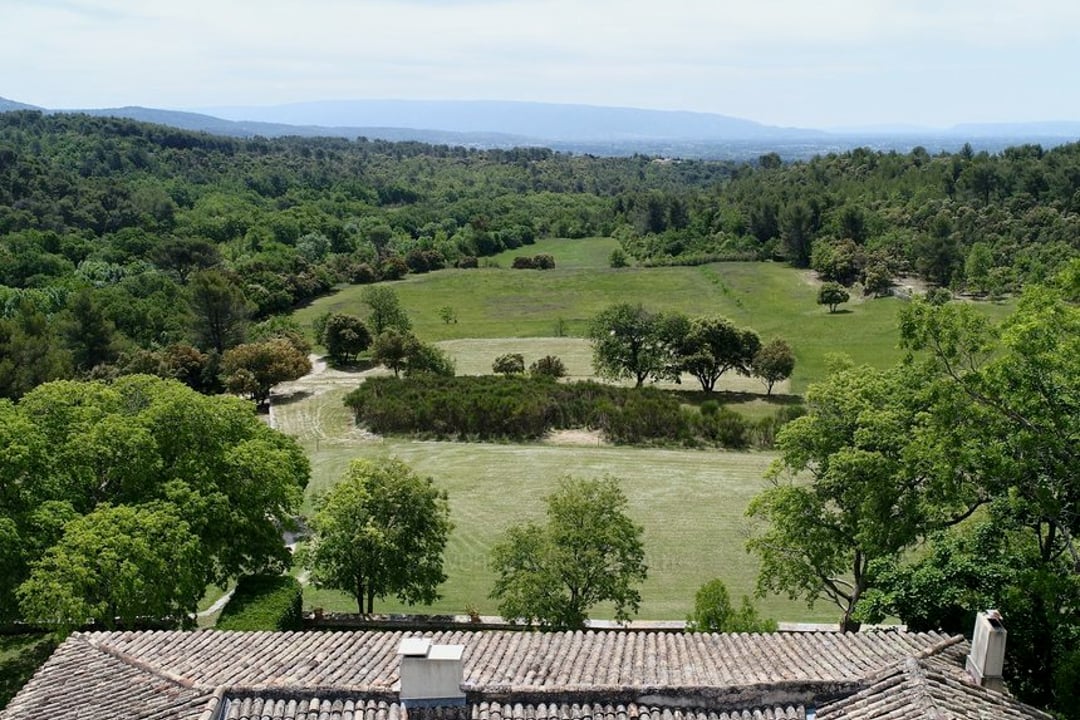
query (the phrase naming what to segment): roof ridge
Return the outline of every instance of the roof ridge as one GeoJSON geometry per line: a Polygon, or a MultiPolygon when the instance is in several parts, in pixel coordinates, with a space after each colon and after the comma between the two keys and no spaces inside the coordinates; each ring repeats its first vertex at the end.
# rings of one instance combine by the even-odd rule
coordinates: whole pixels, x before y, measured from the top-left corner
{"type": "Polygon", "coordinates": [[[216,691],[216,686],[199,684],[192,680],[160,667],[156,667],[145,661],[128,653],[111,646],[104,642],[96,642],[91,634],[75,633],[72,637],[85,643],[91,647],[141,671],[151,674],[164,680],[184,688],[198,690],[206,692],[216,691]]]}
{"type": "MultiPolygon", "coordinates": [[[[912,658],[921,661],[937,655],[949,648],[966,641],[966,638],[960,634],[948,636],[944,639],[936,643],[913,654],[912,658]]],[[[917,633],[920,634],[929,634],[927,633],[917,633]]]]}
{"type": "Polygon", "coordinates": [[[939,707],[928,686],[929,681],[922,660],[914,658],[904,661],[902,671],[905,677],[905,682],[908,686],[914,700],[926,714],[930,718],[938,718],[939,707]]]}

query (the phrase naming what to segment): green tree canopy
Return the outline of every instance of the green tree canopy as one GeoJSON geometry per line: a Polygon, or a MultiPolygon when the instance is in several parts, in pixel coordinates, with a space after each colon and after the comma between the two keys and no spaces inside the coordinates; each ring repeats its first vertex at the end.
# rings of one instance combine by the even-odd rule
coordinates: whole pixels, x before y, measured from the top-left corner
{"type": "Polygon", "coordinates": [[[766,385],[767,395],[771,395],[774,384],[790,377],[795,365],[795,356],[789,345],[783,340],[778,338],[760,348],[753,357],[750,369],[752,375],[760,379],[766,385]]]}
{"type": "Polygon", "coordinates": [[[335,313],[327,317],[322,327],[320,342],[325,346],[331,358],[337,363],[350,363],[362,352],[368,349],[372,341],[372,336],[364,322],[357,316],[341,313],[335,313]]]}
{"type": "Polygon", "coordinates": [[[393,329],[402,332],[408,332],[411,328],[411,323],[394,290],[386,285],[375,285],[364,289],[362,296],[363,302],[369,306],[370,312],[367,321],[371,328],[372,335],[377,336],[387,330],[393,329]]]}
{"type": "Polygon", "coordinates": [[[744,595],[740,606],[737,610],[731,603],[730,595],[723,581],[717,577],[701,586],[695,594],[694,611],[688,616],[686,629],[691,632],[755,633],[776,631],[778,626],[774,620],[760,618],[749,597],[744,595]]]}
{"type": "Polygon", "coordinates": [[[743,376],[751,373],[751,364],[761,345],[760,337],[752,330],[739,328],[725,318],[706,316],[692,319],[684,336],[675,340],[680,369],[693,375],[700,383],[704,391],[712,393],[719,378],[727,371],[734,370],[743,376]]]}
{"type": "Polygon", "coordinates": [[[185,624],[205,591],[206,583],[205,557],[197,537],[169,504],[156,503],[142,506],[113,506],[102,504],[89,514],[68,522],[61,540],[31,565],[30,577],[17,590],[23,615],[29,621],[56,623],[63,628],[77,628],[91,619],[111,629],[118,620],[129,626],[145,619],[182,618],[185,624]]]}
{"type": "Polygon", "coordinates": [[[664,337],[664,328],[662,315],[645,310],[644,306],[621,303],[601,311],[591,322],[587,333],[593,347],[593,366],[598,376],[613,380],[628,378],[633,379],[639,388],[647,378],[659,378],[671,375],[670,348],[664,337]]]}
{"type": "MultiPolygon", "coordinates": [[[[0,457],[5,461],[0,468],[0,519],[18,538],[18,561],[11,577],[1,576],[0,597],[27,579],[28,568],[60,540],[68,523],[106,504],[115,508],[153,505],[182,519],[198,542],[199,558],[193,568],[203,587],[212,581],[222,585],[243,572],[281,571],[291,560],[281,538],[281,529],[291,526],[309,475],[308,461],[295,441],[273,430],[257,418],[249,402],[227,396],[205,397],[176,381],[135,374],[109,383],[58,381],[38,386],[16,405],[0,402],[0,457]]],[[[175,572],[188,573],[186,565],[175,572]]]]}
{"type": "Polygon", "coordinates": [[[601,601],[614,603],[616,619],[627,620],[639,608],[640,596],[636,586],[647,578],[642,537],[643,529],[626,514],[627,500],[614,477],[592,480],[565,477],[547,501],[547,524],[528,523],[510,528],[503,539],[492,549],[492,567],[498,575],[491,596],[499,601],[499,611],[505,618],[536,622],[555,628],[580,628],[587,618],[588,609],[601,601]]]}
{"type": "Polygon", "coordinates": [[[273,385],[300,378],[311,371],[311,364],[307,356],[301,352],[287,339],[276,338],[263,342],[242,344],[229,349],[223,355],[221,368],[227,389],[231,392],[249,397],[258,405],[266,404],[273,385]]]}
{"type": "Polygon", "coordinates": [[[507,353],[497,357],[493,362],[492,369],[493,373],[500,374],[506,376],[525,373],[525,367],[524,356],[520,353],[507,353]]]}
{"type": "Polygon", "coordinates": [[[869,584],[868,567],[874,559],[896,556],[931,530],[964,516],[980,503],[977,493],[957,483],[940,468],[916,468],[908,461],[907,446],[918,431],[916,427],[921,400],[917,392],[928,380],[920,369],[902,367],[881,371],[865,367],[842,367],[806,391],[807,414],[786,425],[776,437],[780,455],[769,472],[774,485],[752,500],[747,513],[769,523],[748,541],[748,548],[762,560],[757,592],[779,591],[812,604],[823,596],[842,608],[844,628],[858,627],[853,611],[869,584]],[[810,482],[795,479],[801,473],[808,474],[810,482]]]}
{"type": "Polygon", "coordinates": [[[355,460],[342,480],[316,502],[317,510],[312,520],[313,538],[304,550],[304,562],[312,571],[312,578],[317,585],[342,590],[356,598],[359,612],[373,613],[374,600],[394,595],[403,603],[429,604],[439,597],[437,588],[444,580],[443,553],[452,526],[446,494],[436,488],[432,479],[420,477],[399,459],[378,462],[355,460]]]}
{"type": "Polygon", "coordinates": [[[843,286],[838,283],[833,281],[822,283],[817,296],[817,304],[827,306],[830,313],[835,313],[838,305],[848,302],[850,298],[850,294],[843,286]]]}

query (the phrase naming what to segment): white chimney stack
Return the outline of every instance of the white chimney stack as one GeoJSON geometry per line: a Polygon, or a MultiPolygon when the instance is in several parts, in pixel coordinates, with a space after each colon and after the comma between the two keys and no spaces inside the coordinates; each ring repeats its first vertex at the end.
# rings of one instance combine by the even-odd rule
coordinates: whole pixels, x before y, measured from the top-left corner
{"type": "Polygon", "coordinates": [[[1007,632],[1004,627],[1000,613],[996,609],[978,613],[975,624],[970,653],[966,663],[966,670],[971,677],[982,686],[999,692],[1003,692],[1003,667],[1007,632]]]}
{"type": "Polygon", "coordinates": [[[425,707],[464,706],[465,694],[461,688],[463,677],[462,660],[464,645],[436,645],[426,638],[404,638],[399,645],[400,665],[400,699],[406,707],[425,707]]]}

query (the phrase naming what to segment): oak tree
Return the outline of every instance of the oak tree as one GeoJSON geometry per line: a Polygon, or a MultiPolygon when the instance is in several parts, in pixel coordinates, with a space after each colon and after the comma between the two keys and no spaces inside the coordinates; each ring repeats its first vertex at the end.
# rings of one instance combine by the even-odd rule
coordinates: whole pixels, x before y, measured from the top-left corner
{"type": "Polygon", "coordinates": [[[443,569],[443,554],[452,525],[446,493],[436,488],[432,479],[421,477],[400,460],[390,459],[378,463],[367,460],[354,460],[342,480],[316,502],[316,512],[312,520],[313,537],[303,552],[304,562],[311,570],[315,585],[342,590],[356,598],[359,612],[373,613],[374,600],[394,596],[404,603],[429,604],[439,598],[437,588],[446,578],[443,569]]]}

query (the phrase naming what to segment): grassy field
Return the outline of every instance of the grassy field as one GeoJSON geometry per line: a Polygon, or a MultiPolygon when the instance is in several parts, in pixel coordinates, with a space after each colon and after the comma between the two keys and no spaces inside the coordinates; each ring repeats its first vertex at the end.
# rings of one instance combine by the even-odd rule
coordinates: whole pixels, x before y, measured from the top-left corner
{"type": "MultiPolygon", "coordinates": [[[[548,337],[554,335],[583,336],[590,318],[614,302],[639,302],[654,310],[677,310],[692,314],[719,314],[757,330],[765,341],[781,336],[792,345],[798,361],[790,386],[797,393],[824,373],[828,353],[845,352],[857,362],[883,367],[900,358],[896,329],[897,312],[904,301],[893,298],[866,300],[854,297],[841,312],[830,314],[815,302],[817,285],[810,273],[775,263],[718,263],[695,267],[610,269],[606,262],[615,241],[601,238],[582,240],[545,240],[495,259],[504,267],[469,270],[445,270],[409,277],[393,284],[420,337],[429,341],[487,338],[548,337]],[[514,254],[551,253],[556,259],[556,269],[545,271],[507,269],[514,254]],[[437,311],[446,305],[454,308],[459,322],[445,325],[437,311]]],[[[365,315],[361,286],[349,286],[296,312],[295,318],[305,325],[327,310],[365,315]]],[[[1009,310],[1005,305],[984,304],[987,313],[999,318],[1009,310]]]]}
{"type": "MultiPolygon", "coordinates": [[[[428,610],[461,613],[469,603],[489,614],[496,608],[487,596],[494,577],[487,565],[489,548],[507,527],[531,519],[542,520],[543,498],[552,491],[558,478],[566,474],[595,477],[610,473],[622,479],[633,517],[644,526],[649,578],[643,587],[642,618],[682,619],[690,609],[695,589],[712,577],[723,577],[734,594],[751,593],[757,566],[744,550],[746,523],[743,514],[750,498],[764,487],[763,472],[773,457],[768,454],[610,447],[605,445],[515,444],[474,444],[365,438],[351,427],[351,420],[340,404],[343,389],[326,392],[275,408],[275,423],[280,429],[298,437],[312,459],[313,475],[305,511],[311,511],[310,497],[335,483],[354,458],[398,457],[423,474],[432,476],[449,493],[454,530],[444,559],[449,580],[442,589],[445,598],[428,610]]],[[[763,611],[783,619],[832,619],[833,613],[823,605],[813,614],[802,605],[778,597],[761,601],[763,611]]],[[[355,610],[353,599],[337,592],[306,591],[304,604],[339,610],[355,610]]],[[[379,611],[406,610],[391,602],[376,604],[379,611]]]]}
{"type": "MultiPolygon", "coordinates": [[[[486,613],[495,611],[488,594],[494,576],[487,566],[488,549],[508,526],[540,516],[543,498],[564,473],[593,476],[611,473],[623,479],[633,515],[644,527],[650,573],[644,588],[641,618],[682,619],[690,608],[695,590],[711,577],[723,577],[735,597],[752,591],[757,566],[744,550],[746,505],[766,485],[762,475],[773,457],[769,454],[606,447],[587,435],[572,444],[493,445],[428,442],[373,438],[355,427],[340,399],[362,379],[359,375],[325,369],[290,388],[291,398],[274,406],[275,425],[300,439],[310,456],[314,473],[305,508],[310,512],[312,495],[336,482],[353,458],[397,456],[448,490],[455,527],[445,559],[449,580],[443,588],[444,599],[430,610],[461,613],[469,603],[486,613]]],[[[700,267],[611,269],[606,265],[615,243],[610,239],[548,240],[494,258],[499,267],[442,271],[408,278],[393,285],[421,338],[439,343],[456,361],[458,374],[487,374],[496,355],[521,351],[528,363],[548,353],[562,358],[572,379],[592,376],[590,345],[581,338],[591,317],[614,302],[641,302],[650,309],[719,314],[757,330],[765,340],[782,336],[792,345],[799,360],[792,380],[767,399],[757,380],[723,377],[721,400],[756,418],[770,413],[824,374],[828,353],[844,352],[860,363],[883,367],[898,359],[896,320],[902,299],[854,300],[842,312],[830,314],[815,302],[817,285],[811,274],[773,263],[718,263],[700,267]],[[548,271],[508,270],[514,255],[552,253],[558,267],[548,271]],[[459,322],[445,325],[438,312],[443,305],[454,308],[459,322]]],[[[302,324],[327,311],[365,314],[361,287],[353,286],[321,299],[295,314],[302,324]]],[[[781,620],[834,620],[837,611],[822,603],[814,611],[784,598],[766,598],[759,603],[764,613],[781,620]]],[[[343,594],[308,590],[305,604],[344,611],[356,608],[352,600],[343,594]]],[[[688,402],[701,402],[692,380],[681,387],[688,402]]],[[[982,305],[992,317],[1004,316],[1007,306],[982,305]]],[[[405,610],[388,602],[379,611],[405,610]]]]}

